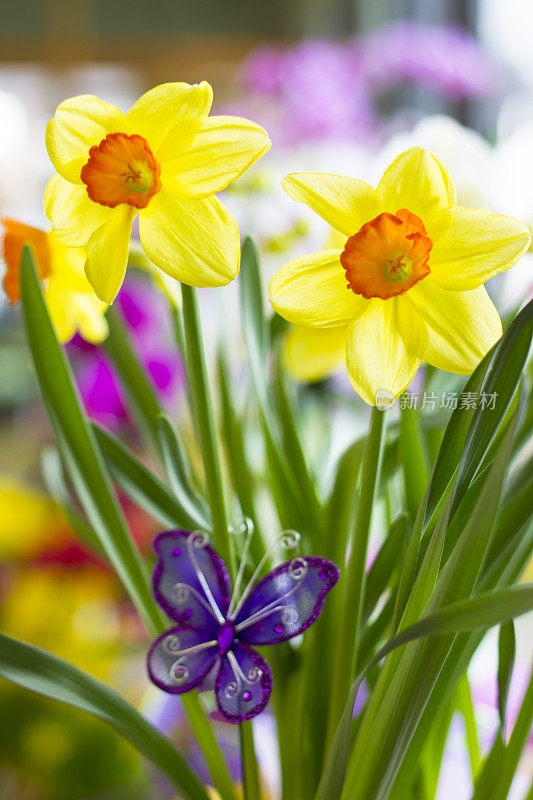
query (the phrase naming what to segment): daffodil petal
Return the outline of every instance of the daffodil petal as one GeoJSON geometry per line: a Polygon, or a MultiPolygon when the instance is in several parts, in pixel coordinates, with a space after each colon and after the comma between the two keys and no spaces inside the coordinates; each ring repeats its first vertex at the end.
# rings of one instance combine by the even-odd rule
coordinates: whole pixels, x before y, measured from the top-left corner
{"type": "Polygon", "coordinates": [[[45,298],[50,315],[60,341],[67,343],[78,330],[84,340],[93,343],[98,343],[104,340],[108,333],[108,325],[104,315],[108,306],[97,298],[84,273],[86,255],[85,248],[65,247],[53,233],[48,236],[51,253],[51,271],[44,289],[45,298]]]}
{"type": "Polygon", "coordinates": [[[80,171],[89,158],[89,150],[94,145],[98,145],[109,133],[121,130],[124,126],[124,115],[118,108],[91,95],[81,95],[67,100],[59,105],[54,116],[47,125],[45,141],[49,156],[57,172],[72,183],[81,184],[80,171]]]}
{"type": "Polygon", "coordinates": [[[201,287],[226,285],[238,275],[240,258],[239,232],[235,220],[220,201],[213,197],[203,199],[189,198],[164,186],[140,215],[140,236],[143,249],[150,260],[167,274],[186,284],[201,287]]]}
{"type": "Polygon", "coordinates": [[[127,205],[122,205],[113,210],[113,214],[107,222],[95,231],[87,245],[87,259],[85,267],[85,273],[96,294],[103,302],[112,303],[116,296],[122,284],[127,266],[132,222],[137,210],[127,205]]]}
{"type": "Polygon", "coordinates": [[[424,358],[430,364],[440,369],[459,374],[470,374],[485,354],[500,337],[502,332],[501,322],[497,311],[483,286],[469,291],[454,292],[443,289],[428,280],[423,280],[410,290],[409,294],[428,327],[429,342],[424,358]]]}
{"type": "Polygon", "coordinates": [[[413,147],[397,157],[386,170],[377,188],[384,210],[394,214],[399,210],[405,208],[419,216],[422,220],[430,236],[434,241],[440,230],[440,211],[455,204],[456,198],[454,186],[446,170],[433,154],[418,147],[413,147]]]}
{"type": "Polygon", "coordinates": [[[334,228],[348,237],[357,232],[364,223],[374,218],[383,210],[379,196],[373,188],[362,181],[353,178],[319,173],[296,173],[286,176],[282,183],[285,190],[295,200],[306,204],[334,228]]]}
{"type": "Polygon", "coordinates": [[[297,380],[305,382],[314,382],[324,379],[335,371],[344,360],[345,352],[346,328],[310,328],[298,326],[292,326],[284,340],[282,354],[283,362],[286,369],[297,380]]]}
{"type": "Polygon", "coordinates": [[[181,82],[173,82],[160,85],[143,94],[129,110],[126,115],[127,122],[132,133],[136,133],[146,138],[153,152],[156,153],[171,128],[182,121],[189,119],[202,119],[208,116],[212,104],[213,94],[211,86],[206,82],[193,85],[181,82]]]}
{"type": "Polygon", "coordinates": [[[270,300],[275,311],[290,322],[308,327],[328,328],[346,325],[364,312],[368,301],[352,292],[347,286],[345,273],[340,262],[341,250],[326,250],[290,261],[274,274],[269,286],[270,300]]]}
{"type": "Polygon", "coordinates": [[[454,207],[446,211],[446,231],[434,244],[430,257],[431,279],[442,288],[456,291],[476,288],[495,275],[510,268],[528,248],[531,237],[528,229],[524,224],[513,218],[495,214],[485,210],[454,207]]]}
{"type": "Polygon", "coordinates": [[[356,392],[370,405],[375,405],[380,392],[385,392],[391,399],[398,396],[409,385],[421,363],[428,340],[428,334],[425,324],[413,304],[406,295],[383,301],[377,298],[367,301],[366,311],[348,327],[346,334],[346,361],[350,380],[356,392]]]}
{"type": "Polygon", "coordinates": [[[263,128],[245,119],[227,116],[205,118],[191,140],[188,130],[184,135],[181,125],[176,125],[170,132],[157,154],[162,166],[162,181],[171,180],[176,188],[193,197],[204,197],[221,191],[238,178],[270,148],[270,141],[267,133],[263,128]]]}
{"type": "Polygon", "coordinates": [[[86,245],[95,230],[110,219],[113,214],[112,209],[89,200],[85,185],[76,185],[67,181],[57,173],[48,182],[44,195],[44,208],[46,215],[51,221],[55,233],[60,240],[66,244],[77,247],[86,245]]]}

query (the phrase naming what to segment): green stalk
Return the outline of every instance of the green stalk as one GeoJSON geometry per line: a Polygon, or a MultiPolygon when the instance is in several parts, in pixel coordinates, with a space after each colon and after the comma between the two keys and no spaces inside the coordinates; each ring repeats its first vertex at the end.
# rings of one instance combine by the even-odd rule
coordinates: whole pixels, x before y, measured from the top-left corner
{"type": "Polygon", "coordinates": [[[234,560],[229,535],[227,514],[215,428],[214,417],[201,332],[198,304],[195,288],[182,284],[183,313],[186,343],[189,386],[195,418],[198,424],[198,436],[205,476],[206,492],[212,516],[214,546],[227,565],[230,573],[234,575],[234,560]]]}
{"type": "Polygon", "coordinates": [[[250,720],[239,724],[239,736],[241,756],[242,772],[242,778],[244,793],[244,800],[261,800],[261,794],[258,769],[255,751],[252,724],[250,720]]]}
{"type": "MultiPolygon", "coordinates": [[[[183,283],[181,287],[189,385],[204,469],[207,498],[211,509],[214,546],[227,565],[231,576],[235,579],[235,563],[229,535],[227,514],[212,403],[201,331],[201,325],[196,290],[183,283]]],[[[245,723],[240,725],[240,735],[242,776],[245,800],[260,800],[258,772],[254,749],[252,727],[245,723]]]]}
{"type": "Polygon", "coordinates": [[[424,441],[416,410],[406,407],[400,409],[400,424],[399,451],[402,468],[406,505],[412,521],[416,519],[420,504],[423,498],[429,478],[429,469],[427,453],[425,452],[424,441]]]}
{"type": "Polygon", "coordinates": [[[364,592],[366,560],[372,512],[382,457],[384,426],[384,413],[373,406],[369,433],[366,442],[361,471],[361,486],[350,556],[343,583],[344,601],[340,618],[338,641],[333,676],[328,725],[328,743],[332,739],[343,711],[350,690],[357,657],[359,631],[364,592]]]}

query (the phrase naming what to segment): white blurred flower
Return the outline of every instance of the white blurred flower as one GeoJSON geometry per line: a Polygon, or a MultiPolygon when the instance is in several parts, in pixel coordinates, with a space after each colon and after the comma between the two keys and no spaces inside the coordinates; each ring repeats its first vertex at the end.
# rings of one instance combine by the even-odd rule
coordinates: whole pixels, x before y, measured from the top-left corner
{"type": "Polygon", "coordinates": [[[447,168],[457,189],[458,204],[470,207],[491,208],[490,177],[493,154],[491,146],[479,133],[462,125],[451,117],[444,115],[432,115],[424,118],[415,124],[411,131],[396,134],[386,143],[375,160],[374,171],[378,178],[390,162],[398,155],[413,146],[417,145],[432,152],[447,168]]]}

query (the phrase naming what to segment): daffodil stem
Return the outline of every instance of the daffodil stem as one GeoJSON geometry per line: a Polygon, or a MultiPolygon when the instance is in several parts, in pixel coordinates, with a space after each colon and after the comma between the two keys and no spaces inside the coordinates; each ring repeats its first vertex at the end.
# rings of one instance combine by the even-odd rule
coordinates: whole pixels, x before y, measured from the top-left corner
{"type": "Polygon", "coordinates": [[[239,727],[243,790],[244,794],[244,800],[261,800],[261,794],[259,776],[255,751],[252,724],[250,720],[246,722],[240,723],[239,727]]]}
{"type": "MultiPolygon", "coordinates": [[[[196,292],[193,287],[182,284],[183,323],[184,327],[189,385],[204,469],[207,497],[211,508],[214,544],[219,554],[227,565],[233,580],[235,576],[234,556],[229,536],[228,523],[219,453],[204,350],[201,332],[200,316],[196,292]]],[[[255,754],[252,728],[250,723],[241,723],[240,728],[240,745],[244,796],[245,800],[260,800],[259,776],[255,754]]]]}
{"type": "Polygon", "coordinates": [[[368,543],[375,495],[381,467],[384,433],[384,412],[374,407],[372,411],[370,429],[366,441],[361,470],[360,491],[349,560],[344,574],[344,595],[339,628],[339,634],[333,676],[328,727],[328,741],[330,743],[342,713],[351,687],[357,658],[358,642],[362,603],[363,603],[368,543]]]}
{"type": "Polygon", "coordinates": [[[182,299],[189,386],[196,423],[204,471],[207,497],[211,509],[213,529],[214,546],[227,565],[230,572],[234,576],[233,553],[229,536],[228,522],[222,476],[206,362],[201,332],[200,317],[196,289],[182,283],[182,299]]]}

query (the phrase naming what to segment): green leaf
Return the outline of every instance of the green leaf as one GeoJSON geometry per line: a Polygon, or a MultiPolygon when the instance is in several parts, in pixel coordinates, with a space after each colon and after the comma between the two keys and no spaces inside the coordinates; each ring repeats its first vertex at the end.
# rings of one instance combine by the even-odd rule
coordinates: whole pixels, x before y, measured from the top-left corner
{"type": "Polygon", "coordinates": [[[148,578],[140,556],[133,542],[113,491],[94,434],[83,413],[69,365],[60,346],[46,308],[31,249],[25,246],[21,264],[21,289],[24,319],[29,343],[43,398],[64,459],[77,494],[102,547],[121,580],[125,588],[153,634],[162,632],[163,618],[153,599],[148,578]]]}
{"type": "Polygon", "coordinates": [[[252,380],[259,407],[260,421],[265,443],[265,453],[272,494],[281,524],[287,528],[295,528],[304,534],[310,530],[315,532],[316,520],[295,479],[295,474],[285,453],[273,416],[268,395],[266,362],[269,345],[268,327],[265,318],[261,276],[256,248],[251,239],[247,238],[242,246],[241,267],[239,281],[242,329],[249,358],[252,380]]]}
{"type": "Polygon", "coordinates": [[[479,406],[475,409],[457,408],[453,412],[446,430],[432,476],[426,511],[426,519],[430,519],[457,469],[454,507],[459,503],[466,489],[475,475],[508,409],[520,381],[531,343],[533,328],[533,300],[518,314],[505,331],[502,337],[483,359],[465,385],[464,392],[476,392],[496,395],[495,409],[486,410],[479,406]]]}
{"type": "Polygon", "coordinates": [[[266,396],[265,367],[267,354],[269,347],[268,327],[265,317],[261,275],[257,250],[252,240],[247,236],[242,246],[239,282],[242,326],[247,347],[254,384],[259,395],[265,400],[266,396]]]}
{"type": "Polygon", "coordinates": [[[347,447],[338,460],[332,488],[325,509],[325,539],[321,551],[325,556],[338,563],[344,563],[347,540],[355,518],[357,498],[356,487],[364,451],[365,439],[360,438],[347,447]]]}
{"type": "Polygon", "coordinates": [[[163,412],[152,384],[138,358],[124,325],[115,309],[111,307],[106,314],[109,327],[109,334],[105,343],[105,348],[112,361],[127,395],[128,401],[132,406],[136,416],[145,433],[153,443],[157,444],[157,418],[163,412]]]}
{"type": "Polygon", "coordinates": [[[438,610],[398,633],[383,646],[360,674],[351,692],[333,741],[317,795],[315,800],[338,800],[341,795],[348,758],[350,731],[355,701],[359,687],[372,668],[381,660],[395,649],[413,640],[439,634],[466,631],[496,625],[523,614],[533,609],[533,584],[526,584],[483,594],[454,603],[438,610]]]}
{"type": "Polygon", "coordinates": [[[402,559],[409,530],[408,518],[405,513],[400,513],[390,527],[389,532],[370,568],[367,575],[365,589],[365,601],[363,614],[365,618],[369,617],[382,595],[386,591],[391,575],[402,559]]]}
{"type": "Polygon", "coordinates": [[[466,741],[469,757],[472,778],[476,775],[480,761],[480,748],[474,707],[467,673],[465,672],[460,679],[456,689],[457,707],[463,718],[465,729],[466,741]]]}
{"type": "Polygon", "coordinates": [[[209,800],[203,785],[171,743],[117,693],[103,683],[62,660],[43,650],[0,634],[0,676],[24,688],[82,710],[102,719],[131,744],[163,773],[180,794],[192,800],[209,800]]]}
{"type": "Polygon", "coordinates": [[[505,731],[506,709],[514,664],[516,647],[514,625],[513,621],[503,624],[500,628],[498,654],[498,709],[502,730],[505,731]]]}
{"type": "Polygon", "coordinates": [[[230,479],[238,499],[242,514],[253,521],[255,533],[251,541],[251,551],[255,564],[259,563],[264,553],[264,541],[261,527],[261,523],[256,510],[254,479],[246,450],[245,433],[245,423],[238,412],[230,389],[228,368],[223,350],[219,350],[217,357],[217,372],[220,400],[220,413],[222,437],[230,479]]]}
{"type": "Polygon", "coordinates": [[[161,414],[157,421],[157,430],[160,448],[165,469],[170,487],[178,503],[191,519],[208,519],[209,513],[206,503],[199,494],[194,486],[192,474],[183,445],[176,430],[167,415],[161,414]]]}
{"type": "Polygon", "coordinates": [[[429,476],[428,456],[424,448],[424,440],[422,434],[417,411],[406,406],[400,409],[400,426],[399,451],[402,468],[407,510],[412,520],[416,519],[419,507],[424,496],[429,476]]]}
{"type": "Polygon", "coordinates": [[[493,743],[487,756],[482,763],[476,780],[474,792],[472,800],[493,800],[494,796],[494,788],[501,773],[503,763],[505,746],[501,729],[498,729],[493,743]]]}
{"type": "Polygon", "coordinates": [[[456,502],[460,500],[464,491],[478,471],[498,429],[501,422],[504,418],[520,381],[528,355],[533,334],[533,301],[531,301],[512,321],[495,347],[487,367],[480,390],[488,395],[495,395],[495,407],[487,414],[480,406],[476,410],[466,440],[458,472],[455,488],[456,502]]]}
{"type": "MultiPolygon", "coordinates": [[[[376,793],[388,791],[401,764],[402,759],[453,642],[452,636],[445,636],[430,643],[421,642],[390,658],[381,673],[359,728],[350,763],[345,791],[353,791],[353,800],[369,797],[370,787],[375,787],[376,793]],[[368,754],[379,751],[381,758],[370,758],[368,754]]],[[[487,548],[511,449],[517,412],[500,446],[500,451],[489,472],[482,492],[454,550],[445,567],[440,573],[434,590],[429,598],[426,574],[438,567],[439,557],[428,559],[429,548],[402,617],[402,627],[406,628],[421,614],[420,603],[427,601],[426,613],[472,595],[487,548]]],[[[451,504],[453,495],[449,494],[446,503],[446,512],[451,504]]],[[[443,539],[441,530],[438,538],[443,539]]]]}
{"type": "Polygon", "coordinates": [[[533,669],[529,683],[522,701],[521,706],[510,737],[504,752],[503,759],[497,782],[490,800],[504,800],[508,798],[511,787],[522,753],[530,735],[533,722],[533,669]]]}
{"type": "Polygon", "coordinates": [[[277,353],[275,360],[274,385],[277,410],[277,416],[281,433],[281,444],[287,459],[291,466],[306,508],[308,512],[308,529],[314,533],[314,544],[318,547],[322,518],[322,509],[317,494],[316,482],[310,472],[300,439],[300,436],[296,422],[295,411],[293,398],[289,396],[287,384],[282,368],[279,353],[277,353]]]}
{"type": "Polygon", "coordinates": [[[64,480],[63,470],[59,453],[54,447],[44,447],[41,453],[41,463],[43,478],[47,491],[66,518],[71,527],[81,540],[96,554],[101,557],[106,558],[105,553],[94,531],[84,518],[72,504],[68,490],[64,480]]]}
{"type": "Polygon", "coordinates": [[[98,444],[103,454],[112,477],[127,495],[165,527],[210,530],[210,524],[206,516],[201,515],[198,510],[184,507],[166,485],[150,472],[114,435],[93,423],[98,444]]]}

